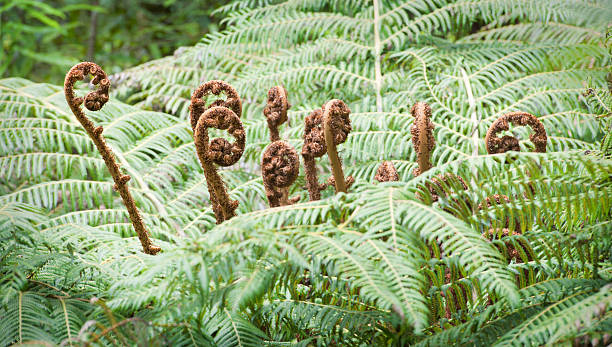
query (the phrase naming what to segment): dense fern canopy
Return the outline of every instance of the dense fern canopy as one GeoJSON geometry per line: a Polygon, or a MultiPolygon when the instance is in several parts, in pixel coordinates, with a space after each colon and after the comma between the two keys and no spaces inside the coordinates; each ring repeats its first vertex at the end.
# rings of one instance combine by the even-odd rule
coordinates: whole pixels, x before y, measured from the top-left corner
{"type": "MultiPolygon", "coordinates": [[[[611,213],[612,171],[610,124],[610,53],[606,33],[612,17],[611,0],[350,0],[244,0],[220,7],[226,30],[205,36],[199,44],[111,76],[111,100],[99,111],[85,111],[90,120],[104,128],[103,134],[123,172],[131,177],[128,184],[153,241],[164,250],[155,256],[144,253],[104,160],[67,105],[61,84],[38,84],[19,78],[0,79],[0,346],[36,341],[48,344],[132,344],[248,346],[253,345],[480,345],[609,344],[612,327],[611,213]],[[304,117],[331,99],[342,99],[350,109],[351,133],[339,148],[345,174],[356,178],[347,194],[324,190],[321,200],[309,201],[303,169],[288,194],[301,197],[299,203],[269,209],[260,166],[269,135],[263,113],[269,88],[284,85],[291,107],[279,136],[300,151],[303,145],[304,117]],[[197,87],[208,80],[223,80],[234,86],[242,100],[246,147],[239,163],[219,170],[231,198],[238,201],[237,216],[217,225],[205,176],[197,156],[189,116],[190,97],[197,87]],[[545,153],[533,153],[529,127],[512,127],[509,132],[520,138],[520,151],[488,155],[484,136],[496,118],[513,111],[529,112],[542,122],[548,137],[545,153]],[[418,156],[411,143],[412,105],[420,100],[431,105],[435,144],[431,157],[433,168],[414,177],[418,156]],[[382,160],[393,162],[400,181],[379,183],[373,178],[382,160]],[[442,174],[452,177],[430,191],[432,179],[442,174]],[[508,200],[490,198],[497,193],[508,200]]],[[[326,155],[316,161],[323,180],[332,174],[326,155]]]]}

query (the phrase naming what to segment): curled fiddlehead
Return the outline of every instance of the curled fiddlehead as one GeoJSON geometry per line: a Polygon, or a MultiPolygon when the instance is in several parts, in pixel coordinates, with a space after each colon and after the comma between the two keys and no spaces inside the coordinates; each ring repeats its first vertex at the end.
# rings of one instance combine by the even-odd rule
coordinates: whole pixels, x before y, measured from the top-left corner
{"type": "Polygon", "coordinates": [[[411,132],[413,145],[417,154],[418,168],[414,168],[413,175],[417,176],[431,168],[430,155],[435,146],[435,140],[433,134],[433,124],[430,119],[431,115],[431,108],[426,102],[416,102],[411,109],[411,114],[415,119],[410,131],[411,132]]]}
{"type": "Polygon", "coordinates": [[[93,122],[86,116],[80,105],[84,103],[86,108],[91,111],[99,111],[109,99],[109,93],[110,83],[105,72],[97,64],[90,62],[82,62],[72,67],[66,75],[64,87],[65,96],[68,104],[71,110],[77,119],[82,125],[96,146],[102,157],[114,181],[114,189],[118,191],[128,211],[129,217],[141,243],[145,253],[153,255],[159,252],[161,248],[153,245],[138,209],[126,183],[132,178],[128,175],[122,174],[113,152],[107,144],[102,134],[104,130],[102,126],[95,126],[93,122]],[[74,91],[74,86],[77,81],[81,81],[89,74],[93,75],[92,84],[99,86],[97,90],[88,93],[84,98],[75,96],[74,91]]]}
{"type": "Polygon", "coordinates": [[[542,153],[546,152],[547,136],[545,128],[538,118],[531,114],[524,112],[512,112],[504,115],[497,119],[491,126],[487,132],[485,140],[487,151],[490,154],[504,153],[508,151],[520,151],[519,140],[512,136],[506,135],[500,138],[496,135],[500,132],[509,130],[509,122],[521,126],[529,126],[535,131],[530,136],[530,140],[535,146],[535,151],[542,153]]]}
{"type": "Polygon", "coordinates": [[[388,161],[383,161],[378,168],[374,179],[380,182],[399,181],[399,176],[395,167],[392,162],[388,161]]]}
{"type": "Polygon", "coordinates": [[[303,137],[304,141],[302,149],[302,156],[304,160],[305,173],[307,188],[311,202],[312,201],[320,199],[320,191],[325,187],[320,185],[319,186],[315,158],[323,156],[326,152],[325,140],[323,135],[322,118],[323,112],[320,108],[312,112],[305,118],[304,133],[303,137]]]}
{"type": "Polygon", "coordinates": [[[272,142],[280,140],[280,137],[278,127],[288,120],[287,113],[288,109],[292,106],[288,103],[287,93],[284,87],[280,86],[274,86],[268,92],[267,104],[263,111],[267,121],[270,132],[270,141],[272,142]]]}
{"type": "Polygon", "coordinates": [[[337,99],[333,99],[324,105],[322,118],[324,130],[324,137],[328,155],[332,168],[336,192],[347,193],[347,181],[345,180],[340,159],[337,152],[336,146],[345,142],[352,128],[349,116],[350,110],[346,104],[342,101],[337,99]]]}
{"type": "Polygon", "coordinates": [[[297,200],[291,198],[292,202],[288,197],[288,188],[296,179],[299,173],[299,159],[297,153],[294,148],[284,141],[275,141],[268,146],[264,152],[262,163],[262,174],[267,197],[271,207],[275,207],[288,205],[297,200]]]}
{"type": "Polygon", "coordinates": [[[240,118],[242,113],[242,102],[236,90],[231,85],[224,81],[218,80],[211,80],[203,84],[198,88],[194,92],[191,99],[190,109],[191,115],[191,125],[194,130],[197,124],[198,117],[193,117],[194,114],[198,115],[202,115],[206,109],[218,106],[229,108],[240,118]],[[214,101],[207,107],[206,105],[207,97],[212,94],[216,96],[222,95],[220,94],[225,92],[226,98],[225,100],[219,99],[214,101]]]}
{"type": "MultiPolygon", "coordinates": [[[[221,81],[210,81],[200,86],[192,95],[190,111],[190,121],[193,127],[196,150],[206,178],[212,206],[218,224],[234,216],[239,202],[230,199],[222,180],[214,164],[222,166],[229,166],[235,164],[243,154],[246,140],[244,129],[238,115],[230,108],[223,106],[216,106],[204,107],[204,101],[200,98],[210,90],[214,94],[223,87],[228,94],[228,100],[222,102],[227,103],[230,98],[236,98],[228,105],[241,105],[240,99],[234,89],[226,83],[221,81]],[[231,143],[224,138],[215,138],[209,143],[208,128],[214,128],[227,131],[235,138],[235,142],[231,143]]],[[[212,104],[221,104],[216,101],[212,104]]]]}

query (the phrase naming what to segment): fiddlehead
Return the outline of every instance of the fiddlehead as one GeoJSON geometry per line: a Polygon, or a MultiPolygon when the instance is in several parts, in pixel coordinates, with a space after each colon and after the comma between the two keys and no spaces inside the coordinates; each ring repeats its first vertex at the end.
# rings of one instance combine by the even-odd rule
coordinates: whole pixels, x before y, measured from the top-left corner
{"type": "Polygon", "coordinates": [[[350,110],[344,102],[335,98],[324,105],[322,118],[324,130],[324,135],[327,152],[332,168],[332,172],[334,177],[336,192],[347,193],[347,184],[345,180],[340,159],[337,152],[336,146],[345,142],[352,128],[349,116],[350,110]]]}
{"type": "Polygon", "coordinates": [[[199,87],[193,94],[190,109],[190,121],[194,129],[194,137],[197,154],[205,174],[212,206],[218,224],[234,216],[239,202],[230,199],[222,180],[214,164],[222,166],[230,166],[237,162],[244,152],[246,138],[243,126],[238,116],[232,109],[222,106],[212,106],[206,109],[203,107],[204,103],[200,98],[207,93],[203,91],[211,90],[216,91],[210,86],[224,86],[225,90],[233,91],[233,93],[227,93],[238,99],[231,105],[240,105],[241,103],[237,94],[233,88],[223,81],[210,81],[199,87]],[[236,140],[233,144],[222,138],[215,138],[209,143],[208,128],[214,128],[228,131],[236,140]]]}
{"type": "Polygon", "coordinates": [[[131,177],[127,175],[122,174],[112,151],[106,142],[102,134],[104,130],[102,126],[95,126],[93,122],[87,117],[80,106],[84,103],[86,108],[92,111],[99,111],[109,99],[109,94],[110,83],[105,72],[96,64],[91,62],[82,62],[72,67],[66,75],[64,87],[65,96],[68,104],[71,110],[77,119],[82,125],[96,146],[102,157],[114,181],[114,189],[118,191],[127,209],[132,224],[139,238],[145,253],[153,255],[159,252],[161,248],[153,245],[149,237],[149,233],[136,206],[127,184],[131,177]],[[97,90],[90,92],[83,98],[74,96],[74,86],[76,82],[84,79],[89,74],[93,75],[94,77],[91,83],[100,87],[97,90]]]}
{"type": "Polygon", "coordinates": [[[435,146],[435,140],[433,134],[433,124],[430,119],[431,115],[431,108],[426,102],[416,102],[411,109],[411,114],[415,119],[410,131],[411,132],[413,145],[417,154],[418,168],[414,168],[413,175],[417,176],[431,168],[430,156],[435,146]]]}
{"type": "Polygon", "coordinates": [[[224,81],[218,80],[212,80],[203,84],[194,91],[191,98],[190,111],[191,123],[192,129],[195,129],[199,116],[203,114],[205,110],[217,106],[225,107],[231,109],[240,119],[242,111],[242,102],[236,90],[231,85],[224,81]],[[211,94],[218,96],[223,92],[226,94],[226,100],[219,99],[212,102],[212,104],[207,107],[206,102],[207,97],[211,94]],[[198,115],[198,117],[194,117],[193,115],[198,115]]]}
{"type": "Polygon", "coordinates": [[[383,161],[378,168],[374,179],[380,182],[399,181],[399,176],[395,167],[392,162],[388,161],[383,161]]]}
{"type": "Polygon", "coordinates": [[[287,93],[284,87],[280,86],[275,86],[268,91],[268,95],[267,104],[263,111],[267,121],[270,132],[270,141],[272,142],[280,140],[280,137],[278,127],[288,120],[287,113],[288,109],[292,106],[288,102],[287,93]]]}
{"type": "Polygon", "coordinates": [[[296,180],[299,173],[299,159],[297,153],[294,148],[284,141],[275,141],[268,146],[264,152],[262,163],[262,175],[267,197],[271,207],[285,206],[290,204],[288,196],[288,187],[296,180]]]}
{"type": "Polygon", "coordinates": [[[325,187],[320,185],[319,186],[315,158],[323,156],[326,152],[325,140],[323,135],[322,118],[323,113],[321,109],[317,109],[312,112],[305,118],[304,133],[303,137],[304,143],[302,149],[302,155],[304,162],[306,182],[309,195],[311,201],[318,200],[320,199],[320,191],[325,187]]]}
{"type": "Polygon", "coordinates": [[[485,140],[487,151],[490,154],[504,153],[508,151],[520,151],[519,140],[512,136],[506,135],[502,137],[497,137],[497,133],[509,130],[509,123],[524,126],[529,125],[535,132],[529,136],[530,140],[535,146],[535,151],[542,153],[546,152],[547,136],[545,128],[538,118],[531,114],[523,112],[511,112],[500,117],[493,123],[487,132],[485,140]]]}

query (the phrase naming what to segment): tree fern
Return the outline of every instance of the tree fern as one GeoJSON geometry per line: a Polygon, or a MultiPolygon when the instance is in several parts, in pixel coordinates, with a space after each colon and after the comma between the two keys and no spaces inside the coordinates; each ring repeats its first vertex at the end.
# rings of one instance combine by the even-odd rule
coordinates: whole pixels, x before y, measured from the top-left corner
{"type": "MultiPolygon", "coordinates": [[[[0,251],[0,345],[26,342],[120,344],[135,341],[174,345],[361,344],[477,345],[603,343],[610,328],[610,205],[612,164],[609,157],[610,95],[604,79],[611,65],[604,32],[611,16],[611,1],[506,0],[468,1],[287,1],[235,1],[216,11],[225,16],[225,30],[205,36],[199,44],[177,50],[175,54],[111,75],[110,101],[98,112],[84,111],[87,117],[104,128],[104,138],[116,157],[152,239],[164,250],[156,256],[144,254],[104,161],[66,103],[60,85],[39,84],[18,78],[0,79],[0,232],[3,241],[0,251]],[[302,197],[298,204],[269,208],[260,168],[263,152],[270,142],[264,112],[269,88],[283,85],[291,105],[286,126],[280,129],[280,137],[301,154],[305,117],[331,99],[340,99],[349,107],[352,130],[339,150],[345,175],[356,179],[346,194],[323,189],[321,200],[309,202],[303,170],[287,194],[302,197]],[[238,164],[217,171],[231,199],[239,202],[235,217],[217,225],[188,117],[190,98],[197,87],[208,80],[223,80],[234,86],[242,100],[246,146],[238,164]],[[514,110],[533,114],[542,122],[548,138],[546,153],[534,153],[527,127],[512,127],[505,133],[519,136],[521,153],[486,154],[485,134],[496,119],[514,110]],[[432,168],[415,177],[417,158],[410,131],[415,119],[409,110],[418,100],[430,104],[435,145],[430,157],[432,168]],[[382,160],[391,162],[397,171],[398,182],[378,182],[373,179],[382,160]],[[496,193],[508,197],[490,205],[484,202],[496,193]]],[[[332,175],[332,166],[319,159],[319,174],[324,181],[332,175]]],[[[224,135],[211,129],[211,137],[224,135]]]]}

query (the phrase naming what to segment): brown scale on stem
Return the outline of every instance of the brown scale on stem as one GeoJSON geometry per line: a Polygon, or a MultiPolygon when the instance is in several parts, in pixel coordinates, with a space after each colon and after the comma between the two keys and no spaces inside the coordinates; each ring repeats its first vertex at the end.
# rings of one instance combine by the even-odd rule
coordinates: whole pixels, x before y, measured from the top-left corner
{"type": "Polygon", "coordinates": [[[388,161],[383,161],[377,170],[376,174],[374,178],[376,180],[379,182],[399,181],[399,176],[397,171],[392,162],[388,161]]]}
{"type": "Polygon", "coordinates": [[[91,111],[99,111],[109,99],[109,93],[110,83],[105,72],[96,64],[91,62],[82,62],[72,67],[66,76],[64,87],[65,96],[68,104],[71,110],[77,119],[82,125],[96,146],[102,157],[114,181],[114,189],[119,192],[122,199],[127,209],[132,224],[142,245],[144,253],[154,255],[159,252],[162,248],[153,245],[138,209],[126,183],[132,178],[128,175],[122,174],[112,151],[108,146],[102,134],[104,130],[102,126],[95,126],[93,122],[87,117],[80,106],[84,103],[86,108],[91,111]],[[83,98],[74,96],[74,86],[76,82],[84,79],[89,74],[93,75],[94,77],[91,83],[99,86],[97,90],[90,92],[83,98]]]}
{"type": "Polygon", "coordinates": [[[270,141],[272,142],[280,140],[279,129],[278,131],[279,126],[286,122],[288,120],[287,113],[288,109],[292,106],[288,103],[287,93],[284,87],[280,86],[275,86],[268,91],[268,95],[267,104],[263,111],[267,121],[270,132],[270,141]]]}
{"type": "Polygon", "coordinates": [[[224,184],[214,164],[222,166],[229,166],[235,164],[240,158],[244,151],[246,138],[244,129],[238,115],[234,111],[241,103],[239,98],[233,87],[223,81],[209,81],[200,86],[192,95],[190,110],[190,121],[193,128],[196,151],[202,166],[207,182],[212,207],[218,225],[234,216],[239,202],[230,199],[224,184]],[[209,142],[208,128],[214,128],[228,131],[236,140],[233,144],[222,138],[216,138],[209,142]],[[224,101],[217,101],[207,108],[204,107],[205,102],[200,98],[204,95],[211,93],[218,95],[222,90],[227,92],[228,100],[224,101]],[[230,107],[218,106],[223,103],[230,107]]]}
{"type": "Polygon", "coordinates": [[[319,184],[316,165],[315,158],[323,156],[326,152],[325,140],[323,135],[322,118],[323,113],[321,109],[317,109],[312,112],[305,118],[304,133],[303,137],[304,142],[302,149],[302,155],[304,162],[306,181],[310,199],[312,201],[320,199],[320,191],[326,187],[319,184]]]}
{"type": "Polygon", "coordinates": [[[545,128],[538,118],[531,114],[524,112],[511,112],[500,117],[493,123],[487,132],[485,141],[488,154],[494,154],[503,153],[509,151],[520,151],[519,140],[512,136],[506,135],[500,138],[496,133],[509,130],[509,123],[522,126],[530,126],[535,132],[529,136],[530,140],[535,146],[535,151],[542,153],[546,152],[547,136],[545,128]]]}
{"type": "Polygon", "coordinates": [[[322,118],[324,131],[324,138],[332,169],[336,191],[346,193],[347,191],[347,183],[352,177],[345,179],[340,159],[337,152],[336,146],[345,142],[352,128],[349,116],[350,110],[346,104],[342,101],[337,99],[333,99],[324,105],[322,118]]]}
{"type": "Polygon", "coordinates": [[[413,145],[417,154],[418,168],[414,169],[413,174],[415,177],[428,170],[432,167],[430,160],[430,156],[435,146],[435,140],[433,134],[434,126],[430,119],[431,115],[431,108],[426,102],[417,102],[412,107],[410,112],[415,119],[410,131],[411,132],[413,145]]]}
{"type": "Polygon", "coordinates": [[[284,141],[275,141],[266,148],[262,161],[262,175],[267,197],[271,207],[286,206],[298,200],[288,198],[288,187],[295,182],[299,173],[299,159],[297,153],[294,148],[284,141]]]}

